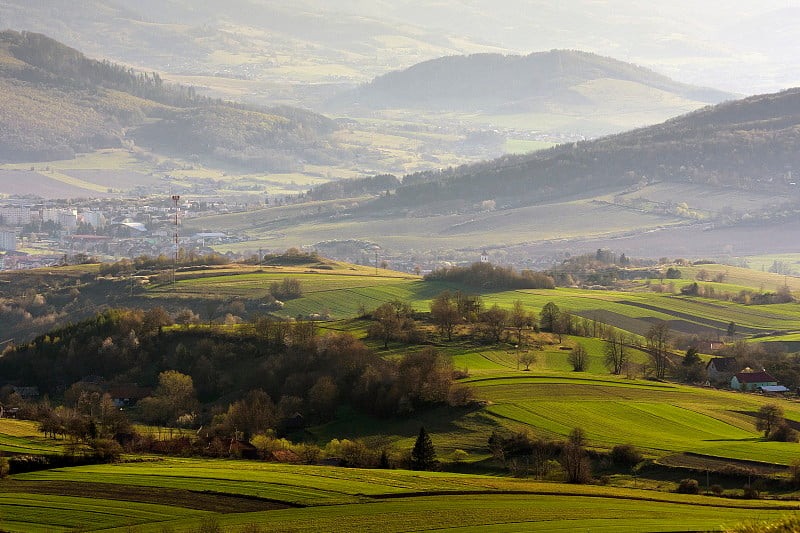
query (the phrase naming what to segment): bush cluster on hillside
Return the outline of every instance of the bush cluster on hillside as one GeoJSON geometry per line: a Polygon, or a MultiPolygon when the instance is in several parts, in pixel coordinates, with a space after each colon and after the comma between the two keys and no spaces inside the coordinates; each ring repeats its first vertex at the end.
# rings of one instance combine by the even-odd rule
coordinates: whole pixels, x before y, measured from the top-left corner
{"type": "Polygon", "coordinates": [[[453,267],[445,269],[438,269],[425,276],[426,281],[448,281],[478,288],[503,290],[512,289],[551,289],[555,287],[553,279],[544,274],[527,270],[518,273],[512,269],[485,263],[477,262],[468,267],[453,267]]]}

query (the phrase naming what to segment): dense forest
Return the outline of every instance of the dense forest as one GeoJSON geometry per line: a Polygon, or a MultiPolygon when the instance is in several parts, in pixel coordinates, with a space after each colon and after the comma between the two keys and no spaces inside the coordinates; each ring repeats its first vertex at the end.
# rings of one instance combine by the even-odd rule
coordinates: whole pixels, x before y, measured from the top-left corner
{"type": "Polygon", "coordinates": [[[326,137],[336,129],[335,122],[313,112],[284,106],[265,108],[214,99],[199,95],[195,88],[165,83],[158,73],[139,72],[110,62],[90,59],[79,52],[43,35],[9,30],[0,33],[0,83],[4,96],[0,104],[0,159],[11,161],[49,160],[73,157],[75,153],[103,148],[129,146],[133,142],[161,153],[185,156],[207,157],[249,168],[291,170],[299,159],[326,163],[336,156],[336,151],[326,137]]]}
{"type": "MultiPolygon", "coordinates": [[[[203,404],[240,398],[255,390],[267,391],[271,401],[284,413],[301,412],[308,421],[323,422],[332,419],[336,406],[347,404],[376,416],[394,416],[406,414],[433,404],[465,405],[471,398],[464,386],[455,384],[452,363],[430,347],[408,352],[399,359],[387,360],[376,354],[349,333],[331,332],[320,335],[314,322],[289,322],[260,318],[234,329],[199,326],[172,327],[173,319],[163,308],[155,307],[147,311],[120,309],[110,310],[83,321],[56,329],[25,344],[6,350],[0,361],[0,372],[9,382],[37,384],[42,394],[59,399],[72,385],[86,380],[86,376],[101,376],[105,382],[120,385],[135,383],[143,387],[156,388],[163,372],[177,372],[190,377],[198,400],[203,404]]],[[[151,422],[164,424],[176,422],[162,413],[143,413],[151,422]]]]}

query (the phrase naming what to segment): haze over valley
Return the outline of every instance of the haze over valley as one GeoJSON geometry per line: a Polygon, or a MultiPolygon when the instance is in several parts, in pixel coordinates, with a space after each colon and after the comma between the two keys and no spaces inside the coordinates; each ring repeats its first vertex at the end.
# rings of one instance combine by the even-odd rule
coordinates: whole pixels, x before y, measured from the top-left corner
{"type": "Polygon", "coordinates": [[[10,26],[3,44],[3,193],[50,199],[180,193],[187,202],[225,204],[183,224],[187,232],[224,232],[216,251],[242,253],[297,246],[328,251],[338,258],[361,262],[377,246],[395,265],[473,260],[482,249],[490,249],[494,259],[518,266],[553,263],[568,253],[628,245],[640,256],[703,255],[735,261],[771,252],[764,238],[736,239],[735,227],[773,235],[777,252],[792,252],[783,231],[795,211],[793,93],[742,100],[739,116],[724,106],[670,121],[674,117],[767,88],[789,87],[789,77],[765,65],[789,66],[780,50],[780,28],[792,27],[791,9],[777,3],[724,10],[714,19],[710,3],[689,16],[682,3],[659,8],[657,15],[618,1],[605,10],[580,2],[558,5],[458,3],[367,6],[357,3],[336,3],[338,7],[240,1],[225,6],[212,2],[188,3],[175,0],[157,5],[92,2],[72,8],[59,2],[0,5],[0,21],[10,26]],[[774,37],[759,44],[759,58],[741,53],[748,34],[732,46],[733,30],[755,19],[775,24],[774,37]],[[709,236],[711,244],[694,245],[681,231],[709,236]],[[735,85],[721,71],[735,64],[741,80],[735,85]],[[503,156],[560,145],[535,155],[503,156]],[[515,26],[497,26],[514,11],[515,26]],[[558,35],[554,20],[570,20],[558,35]],[[13,33],[20,30],[43,31],[47,36],[13,33]],[[741,81],[759,71],[759,84],[741,81]],[[223,213],[258,208],[246,216],[223,213]],[[587,26],[592,15],[606,23],[587,26]],[[286,204],[303,205],[296,216],[286,204]],[[458,17],[444,17],[457,4],[458,17]],[[775,100],[777,112],[764,107],[775,100]]]}
{"type": "Polygon", "coordinates": [[[0,531],[208,532],[212,533],[470,531],[770,531],[799,532],[800,466],[800,57],[796,53],[800,8],[788,0],[645,3],[631,0],[335,0],[0,0],[0,531]]]}

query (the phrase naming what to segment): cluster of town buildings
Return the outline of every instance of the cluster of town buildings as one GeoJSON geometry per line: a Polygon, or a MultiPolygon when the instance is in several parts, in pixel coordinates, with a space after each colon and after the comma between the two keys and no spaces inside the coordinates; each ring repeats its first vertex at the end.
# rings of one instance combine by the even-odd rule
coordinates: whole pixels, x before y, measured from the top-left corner
{"type": "Polygon", "coordinates": [[[220,202],[194,202],[184,201],[176,204],[169,198],[156,203],[139,200],[92,200],[82,204],[74,202],[57,202],[35,203],[20,201],[0,203],[0,270],[32,268],[57,264],[65,258],[78,255],[95,256],[112,260],[148,255],[173,254],[176,248],[175,235],[178,231],[178,247],[202,254],[212,252],[211,245],[242,241],[242,237],[230,236],[221,232],[208,232],[183,234],[176,225],[176,212],[179,221],[198,216],[230,212],[229,207],[220,202]]]}

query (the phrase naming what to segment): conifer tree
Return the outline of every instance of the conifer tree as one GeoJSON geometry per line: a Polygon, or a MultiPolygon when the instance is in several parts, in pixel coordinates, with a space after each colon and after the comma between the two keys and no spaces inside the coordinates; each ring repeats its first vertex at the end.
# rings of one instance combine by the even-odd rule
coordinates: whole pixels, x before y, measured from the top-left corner
{"type": "Polygon", "coordinates": [[[413,470],[431,470],[436,464],[436,453],[431,439],[424,427],[421,427],[419,434],[411,454],[412,466],[413,470]]]}

